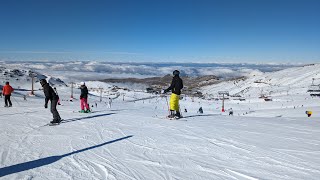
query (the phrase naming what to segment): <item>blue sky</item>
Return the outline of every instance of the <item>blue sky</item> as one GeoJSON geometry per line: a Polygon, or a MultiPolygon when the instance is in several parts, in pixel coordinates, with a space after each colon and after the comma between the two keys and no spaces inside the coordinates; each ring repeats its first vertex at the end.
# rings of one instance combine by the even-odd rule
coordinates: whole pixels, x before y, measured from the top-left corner
{"type": "Polygon", "coordinates": [[[150,61],[155,62],[194,62],[198,61],[205,62],[318,62],[320,58],[320,1],[316,0],[211,0],[122,0],[51,0],[11,0],[9,1],[1,1],[0,12],[0,58],[4,60],[90,60],[144,62],[150,61]]]}

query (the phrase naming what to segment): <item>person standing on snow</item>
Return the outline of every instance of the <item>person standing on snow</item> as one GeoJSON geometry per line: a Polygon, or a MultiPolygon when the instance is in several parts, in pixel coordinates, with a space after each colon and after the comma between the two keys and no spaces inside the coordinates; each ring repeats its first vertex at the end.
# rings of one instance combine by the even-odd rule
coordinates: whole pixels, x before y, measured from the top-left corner
{"type": "Polygon", "coordinates": [[[89,107],[87,99],[88,97],[88,90],[85,84],[85,82],[81,82],[80,85],[81,85],[80,87],[81,91],[80,98],[80,103],[81,111],[79,112],[83,113],[87,113],[91,112],[89,107]],[[86,111],[85,109],[86,107],[86,111]]]}
{"type": "Polygon", "coordinates": [[[61,118],[57,110],[57,105],[59,97],[58,96],[53,89],[47,82],[46,79],[42,79],[41,78],[40,83],[43,88],[43,90],[45,97],[45,103],[44,107],[47,108],[48,108],[48,103],[50,99],[51,103],[51,112],[53,116],[53,120],[49,123],[55,124],[59,124],[61,122],[61,118]]]}
{"type": "Polygon", "coordinates": [[[108,101],[108,108],[110,109],[111,108],[112,100],[109,96],[108,101]]]}
{"type": "Polygon", "coordinates": [[[10,99],[11,95],[11,93],[15,90],[9,85],[9,81],[8,83],[7,81],[5,86],[3,86],[2,93],[5,98],[5,105],[4,107],[12,107],[12,103],[10,99]],[[9,106],[8,105],[9,102],[9,106]]]}
{"type": "Polygon", "coordinates": [[[179,100],[181,92],[181,90],[183,87],[183,82],[181,78],[179,76],[180,72],[178,70],[174,70],[173,72],[173,76],[174,76],[171,83],[170,87],[168,87],[165,91],[164,89],[164,93],[166,93],[171,90],[172,92],[170,99],[170,115],[167,117],[171,118],[175,117],[179,118],[181,117],[179,105],[179,100]]]}
{"type": "Polygon", "coordinates": [[[233,117],[233,109],[231,107],[229,110],[229,116],[232,115],[233,117]]]}

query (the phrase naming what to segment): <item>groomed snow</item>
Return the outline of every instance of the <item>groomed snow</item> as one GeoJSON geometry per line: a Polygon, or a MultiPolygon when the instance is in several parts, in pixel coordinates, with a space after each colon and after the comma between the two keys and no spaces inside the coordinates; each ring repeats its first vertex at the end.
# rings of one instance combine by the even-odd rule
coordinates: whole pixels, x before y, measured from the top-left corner
{"type": "MultiPolygon", "coordinates": [[[[312,98],[305,92],[298,93],[294,90],[283,93],[278,93],[273,97],[273,101],[267,102],[257,98],[259,91],[254,95],[246,97],[246,101],[239,101],[232,99],[226,101],[225,108],[234,110],[234,116],[228,116],[228,112],[221,113],[221,101],[207,100],[187,97],[181,100],[182,112],[185,108],[189,111],[183,114],[184,118],[177,120],[168,120],[164,118],[168,113],[167,106],[168,97],[162,97],[140,92],[128,91],[121,91],[125,96],[110,95],[113,99],[112,109],[108,109],[105,103],[107,95],[100,103],[96,92],[89,96],[89,102],[93,107],[94,113],[86,114],[79,114],[79,100],[69,102],[70,92],[69,87],[57,87],[62,105],[57,107],[64,122],[57,126],[45,126],[52,118],[50,110],[44,108],[44,100],[42,91],[36,91],[37,96],[29,97],[24,101],[22,95],[25,91],[17,92],[12,96],[13,108],[7,108],[1,107],[0,125],[0,179],[109,179],[213,179],[320,179],[320,125],[319,121],[320,113],[319,98],[312,98]],[[313,110],[313,115],[308,118],[304,111],[313,110]],[[198,115],[197,110],[202,105],[204,113],[198,115]]],[[[79,97],[79,90],[75,90],[75,98],[79,97]]],[[[90,86],[95,86],[94,82],[89,82],[90,86]]],[[[303,84],[296,88],[305,88],[303,84]]],[[[96,86],[103,86],[99,82],[96,86]]]]}

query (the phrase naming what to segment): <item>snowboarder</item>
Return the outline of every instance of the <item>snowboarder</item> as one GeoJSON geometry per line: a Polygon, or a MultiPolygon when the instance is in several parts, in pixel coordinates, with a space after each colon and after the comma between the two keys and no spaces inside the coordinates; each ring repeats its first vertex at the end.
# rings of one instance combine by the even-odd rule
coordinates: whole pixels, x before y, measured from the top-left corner
{"type": "Polygon", "coordinates": [[[5,86],[3,86],[2,93],[5,98],[5,105],[4,107],[12,107],[12,103],[10,99],[11,95],[11,93],[15,90],[9,85],[9,81],[8,83],[7,81],[5,86]],[[9,102],[9,106],[8,105],[9,102]]]}
{"type": "Polygon", "coordinates": [[[58,99],[57,104],[60,105],[62,105],[60,103],[60,99],[58,94],[57,91],[56,87],[53,88],[55,92],[58,97],[58,99]]]}
{"type": "Polygon", "coordinates": [[[109,96],[108,101],[108,108],[110,109],[111,108],[112,100],[109,96]]]}
{"type": "Polygon", "coordinates": [[[90,109],[88,102],[88,90],[85,84],[85,82],[81,82],[80,85],[81,85],[80,87],[81,91],[80,98],[80,103],[81,111],[79,112],[83,113],[87,113],[91,112],[90,109]]]}
{"type": "Polygon", "coordinates": [[[181,90],[183,87],[183,82],[181,78],[179,77],[180,73],[178,70],[174,70],[173,72],[173,76],[174,76],[171,83],[170,87],[164,90],[164,93],[166,93],[171,90],[172,92],[170,99],[170,115],[167,117],[171,118],[175,118],[173,117],[179,118],[181,117],[179,105],[179,97],[180,99],[181,90]]]}
{"type": "Polygon", "coordinates": [[[42,79],[41,78],[40,83],[43,88],[43,90],[45,97],[45,103],[44,107],[47,108],[48,108],[48,103],[50,99],[51,103],[51,112],[53,116],[53,120],[49,123],[54,124],[59,124],[61,122],[61,118],[58,112],[56,106],[57,108],[58,98],[59,98],[58,96],[53,89],[47,82],[46,79],[42,79]]]}

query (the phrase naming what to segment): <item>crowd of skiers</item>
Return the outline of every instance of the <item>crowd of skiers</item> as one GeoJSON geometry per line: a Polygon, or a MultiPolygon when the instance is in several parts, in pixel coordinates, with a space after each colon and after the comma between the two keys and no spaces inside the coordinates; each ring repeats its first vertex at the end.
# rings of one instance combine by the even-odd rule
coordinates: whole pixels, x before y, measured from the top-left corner
{"type": "MultiPolygon", "coordinates": [[[[182,118],[181,114],[179,104],[180,97],[183,86],[183,82],[180,76],[180,72],[176,69],[173,73],[173,77],[171,83],[169,87],[163,91],[163,93],[172,92],[170,97],[169,106],[169,111],[170,113],[168,117],[171,118],[182,118]]],[[[43,89],[45,97],[45,102],[44,107],[48,109],[48,104],[50,101],[50,108],[53,118],[53,120],[49,123],[55,124],[59,124],[62,120],[59,113],[57,109],[57,105],[60,105],[60,99],[56,87],[52,88],[46,80],[47,79],[40,79],[40,83],[43,89]]],[[[80,82],[80,89],[81,90],[80,97],[80,103],[81,113],[87,113],[92,112],[88,103],[88,89],[85,84],[85,82],[80,82]]],[[[5,107],[12,107],[12,103],[10,99],[11,94],[14,90],[9,84],[7,81],[2,90],[2,94],[5,98],[5,107]]],[[[112,99],[108,97],[108,108],[111,108],[112,99]]],[[[203,113],[202,107],[200,110],[199,108],[199,113],[203,113]]],[[[27,96],[24,96],[25,101],[27,96]]],[[[185,112],[187,111],[185,108],[185,112]]]]}
{"type": "MultiPolygon", "coordinates": [[[[179,75],[181,73],[176,69],[173,73],[173,78],[171,84],[168,88],[164,90],[164,94],[165,93],[172,91],[170,99],[170,106],[169,108],[170,112],[169,119],[174,117],[179,118],[181,117],[179,102],[181,91],[183,87],[183,82],[179,75]]],[[[46,80],[47,79],[40,79],[40,83],[43,89],[45,97],[45,102],[44,107],[48,109],[48,104],[50,101],[50,108],[53,118],[53,120],[49,123],[56,124],[61,122],[62,120],[59,113],[57,109],[57,105],[60,105],[60,100],[56,87],[52,88],[46,80]]],[[[84,82],[80,82],[80,89],[81,90],[80,97],[80,103],[81,113],[86,113],[91,112],[90,107],[88,103],[88,90],[84,82]]],[[[10,98],[11,94],[14,90],[9,84],[7,81],[2,90],[2,94],[5,98],[5,107],[12,107],[12,103],[10,98]]],[[[109,96],[108,101],[108,108],[111,108],[112,99],[109,96]]],[[[26,96],[24,96],[24,100],[26,100],[26,96]]]]}
{"type": "MultiPolygon", "coordinates": [[[[170,91],[171,89],[172,93],[170,99],[170,113],[169,118],[180,118],[181,116],[179,104],[180,94],[181,94],[181,90],[183,87],[183,82],[179,75],[180,75],[180,71],[177,70],[173,71],[173,78],[171,84],[168,88],[164,90],[164,94],[170,91]]],[[[50,100],[51,102],[51,111],[53,115],[53,121],[50,122],[52,123],[59,123],[61,122],[61,118],[56,108],[56,107],[59,102],[59,97],[57,93],[56,89],[52,89],[52,87],[47,83],[45,79],[41,79],[43,80],[40,80],[40,84],[42,85],[45,96],[45,108],[47,108],[48,101],[50,100]]],[[[90,107],[88,103],[88,90],[84,82],[80,82],[80,91],[81,89],[80,98],[80,103],[81,113],[86,113],[91,112],[90,107]]],[[[111,108],[112,99],[109,96],[108,101],[108,108],[111,108]]]]}

